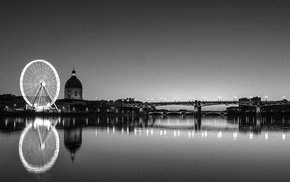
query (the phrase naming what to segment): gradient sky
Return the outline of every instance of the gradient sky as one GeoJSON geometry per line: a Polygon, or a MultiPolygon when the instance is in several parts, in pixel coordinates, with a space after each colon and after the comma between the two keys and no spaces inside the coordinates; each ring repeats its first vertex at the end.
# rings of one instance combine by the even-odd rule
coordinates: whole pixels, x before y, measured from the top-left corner
{"type": "Polygon", "coordinates": [[[289,1],[233,1],[209,1],[205,0],[195,1],[168,0],[160,1],[156,0],[152,1],[123,0],[115,1],[105,0],[83,1],[18,1],[9,0],[0,2],[0,58],[1,62],[0,73],[0,94],[11,93],[20,96],[19,79],[22,70],[27,63],[35,59],[44,59],[52,63],[59,73],[61,81],[61,90],[59,98],[63,98],[64,83],[71,77],[72,68],[75,67],[78,77],[83,84],[84,89],[83,94],[84,99],[114,99],[132,97],[140,99],[153,98],[158,101],[161,97],[171,101],[175,96],[187,101],[189,96],[198,99],[206,97],[210,100],[216,100],[220,96],[225,100],[233,99],[233,96],[241,97],[258,96],[269,96],[269,100],[275,99],[290,98],[290,85],[288,81],[290,77],[290,5],[289,1]]]}

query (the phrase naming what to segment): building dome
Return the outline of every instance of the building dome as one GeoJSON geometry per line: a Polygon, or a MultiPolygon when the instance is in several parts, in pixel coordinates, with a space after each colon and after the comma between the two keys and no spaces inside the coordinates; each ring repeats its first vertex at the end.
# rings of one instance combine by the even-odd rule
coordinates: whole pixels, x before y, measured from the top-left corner
{"type": "Polygon", "coordinates": [[[73,67],[72,75],[70,79],[69,78],[65,84],[65,93],[64,98],[67,99],[73,99],[82,100],[82,91],[83,89],[81,81],[76,77],[76,72],[73,67]]]}
{"type": "Polygon", "coordinates": [[[71,78],[67,80],[67,82],[65,84],[65,88],[81,88],[82,90],[83,86],[82,88],[82,83],[80,81],[76,76],[76,71],[73,69],[71,78]]]}

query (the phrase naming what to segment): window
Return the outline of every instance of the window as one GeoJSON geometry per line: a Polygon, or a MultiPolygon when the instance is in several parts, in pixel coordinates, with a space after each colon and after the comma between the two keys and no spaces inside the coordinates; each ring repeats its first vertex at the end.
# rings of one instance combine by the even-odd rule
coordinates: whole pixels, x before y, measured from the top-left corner
{"type": "Polygon", "coordinates": [[[71,93],[72,92],[68,91],[68,95],[70,98],[71,93]]]}
{"type": "Polygon", "coordinates": [[[77,96],[77,90],[75,90],[75,96],[77,96]]]}

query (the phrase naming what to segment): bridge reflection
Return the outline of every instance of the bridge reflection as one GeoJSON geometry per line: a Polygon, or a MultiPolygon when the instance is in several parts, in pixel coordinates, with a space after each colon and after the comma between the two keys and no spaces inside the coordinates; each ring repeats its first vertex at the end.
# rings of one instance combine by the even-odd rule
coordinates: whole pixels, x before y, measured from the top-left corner
{"type": "MultiPolygon", "coordinates": [[[[261,117],[255,116],[229,116],[225,117],[211,116],[201,117],[187,116],[183,117],[179,116],[150,116],[146,117],[132,116],[99,116],[97,117],[77,117],[47,118],[49,119],[58,120],[57,129],[64,130],[67,148],[72,154],[72,160],[74,157],[74,153],[78,150],[78,146],[81,140],[82,128],[95,128],[99,131],[105,130],[109,133],[113,133],[120,132],[121,134],[148,135],[159,133],[160,136],[178,136],[185,133],[190,132],[189,136],[192,136],[192,133],[199,133],[203,136],[206,136],[206,132],[216,132],[217,136],[221,136],[221,133],[230,132],[235,136],[239,133],[242,134],[249,134],[250,139],[252,135],[261,135],[262,133],[275,132],[288,133],[290,126],[290,116],[265,116],[261,117]],[[78,138],[77,142],[71,144],[70,138],[78,138]]],[[[26,118],[9,117],[5,118],[0,118],[0,135],[8,135],[14,132],[20,132],[30,123],[35,119],[33,118],[26,118]]]]}

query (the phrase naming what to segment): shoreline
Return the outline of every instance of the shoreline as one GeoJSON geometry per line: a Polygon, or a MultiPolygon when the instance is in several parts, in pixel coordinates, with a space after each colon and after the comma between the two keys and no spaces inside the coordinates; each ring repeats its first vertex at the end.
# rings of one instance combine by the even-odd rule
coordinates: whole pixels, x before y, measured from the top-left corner
{"type": "MultiPolygon", "coordinates": [[[[136,114],[126,113],[128,114],[120,113],[62,113],[54,112],[50,113],[46,112],[0,112],[0,117],[11,116],[55,116],[68,117],[72,116],[74,117],[78,116],[82,117],[87,116],[137,116],[141,117],[156,116],[192,116],[199,117],[199,115],[196,113],[186,115],[174,114],[168,115],[156,114],[152,114],[140,113],[136,114]]],[[[289,116],[290,112],[273,112],[269,113],[229,113],[222,116],[220,117],[231,116],[278,116],[276,115],[283,116],[289,116]]],[[[205,116],[201,116],[200,117],[213,116],[221,116],[219,115],[213,114],[209,114],[205,116]]]]}

